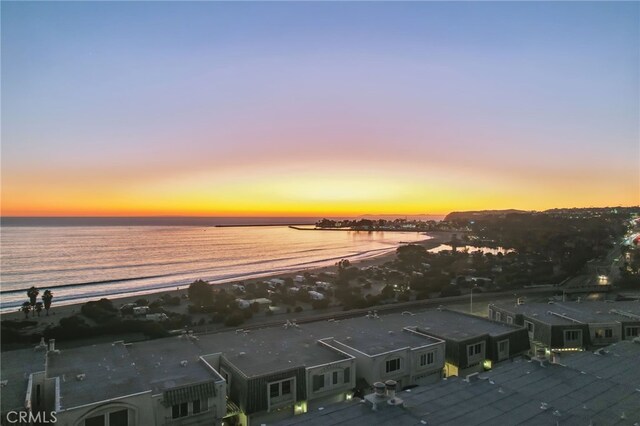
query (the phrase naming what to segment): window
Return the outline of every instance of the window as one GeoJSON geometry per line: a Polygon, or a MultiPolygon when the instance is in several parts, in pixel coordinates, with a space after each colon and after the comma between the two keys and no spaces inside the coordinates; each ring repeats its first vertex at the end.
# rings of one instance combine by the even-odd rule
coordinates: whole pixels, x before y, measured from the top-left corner
{"type": "Polygon", "coordinates": [[[95,416],[90,417],[84,420],[84,426],[129,426],[128,417],[129,417],[127,408],[95,416]]]}
{"type": "Polygon", "coordinates": [[[495,317],[496,321],[501,321],[502,318],[501,313],[502,312],[496,312],[495,317]]]}
{"type": "Polygon", "coordinates": [[[396,359],[387,360],[386,363],[386,373],[388,373],[396,371],[400,369],[400,358],[394,358],[396,359]]]}
{"type": "Polygon", "coordinates": [[[501,360],[509,357],[509,340],[503,340],[499,342],[498,343],[498,356],[499,360],[501,360]]]}
{"type": "Polygon", "coordinates": [[[341,371],[339,370],[335,370],[318,374],[312,376],[312,391],[321,391],[326,390],[337,387],[345,383],[350,383],[350,370],[351,369],[347,368],[341,371]],[[340,381],[342,376],[342,382],[340,381]]]}
{"type": "Polygon", "coordinates": [[[271,404],[275,402],[280,402],[289,401],[294,398],[294,388],[293,379],[287,379],[272,383],[269,383],[268,387],[271,404]]]}
{"type": "Polygon", "coordinates": [[[350,368],[348,367],[349,368],[345,368],[343,372],[343,382],[345,383],[349,383],[351,378],[350,373],[350,368]]]}
{"type": "Polygon", "coordinates": [[[478,355],[482,353],[483,344],[481,343],[476,343],[478,344],[468,345],[468,356],[471,357],[478,355]]]}
{"type": "Polygon", "coordinates": [[[287,395],[291,393],[291,381],[285,381],[281,383],[281,387],[282,395],[287,395]]]}
{"type": "Polygon", "coordinates": [[[424,353],[420,355],[419,366],[424,366],[429,365],[434,363],[434,352],[430,352],[428,353],[424,353]]]}
{"type": "Polygon", "coordinates": [[[325,376],[323,375],[314,375],[312,381],[312,389],[313,391],[317,391],[324,387],[324,382],[325,376]]]}
{"type": "Polygon", "coordinates": [[[566,330],[565,333],[565,341],[578,341],[581,337],[581,331],[579,330],[566,330]]]}
{"type": "Polygon", "coordinates": [[[121,410],[109,413],[109,426],[128,426],[128,412],[126,409],[122,409],[124,410],[121,410]]]}
{"type": "Polygon", "coordinates": [[[532,336],[534,332],[534,328],[535,328],[533,323],[528,321],[524,321],[525,326],[531,337],[531,334],[532,336]]]}
{"type": "Polygon", "coordinates": [[[489,319],[493,319],[494,317],[494,313],[493,309],[489,308],[489,319]]]}
{"type": "Polygon", "coordinates": [[[99,415],[101,416],[96,416],[88,418],[84,421],[85,426],[105,426],[106,424],[105,419],[105,415],[99,415]]]}
{"type": "Polygon", "coordinates": [[[172,418],[175,419],[188,416],[188,404],[189,403],[185,402],[180,404],[176,404],[172,406],[172,418]]]}
{"type": "Polygon", "coordinates": [[[613,336],[613,330],[611,329],[598,329],[597,331],[596,329],[595,336],[597,338],[612,338],[613,336]]]}
{"type": "Polygon", "coordinates": [[[513,324],[513,317],[509,316],[507,316],[506,320],[507,324],[513,324]]]}
{"type": "Polygon", "coordinates": [[[640,327],[626,327],[626,331],[625,333],[627,338],[638,337],[640,333],[640,327]]]}
{"type": "Polygon", "coordinates": [[[199,414],[201,411],[201,405],[200,400],[194,400],[192,403],[192,413],[195,414],[199,414]]]}
{"type": "Polygon", "coordinates": [[[270,384],[270,397],[272,398],[280,396],[280,383],[274,383],[270,384]]]}

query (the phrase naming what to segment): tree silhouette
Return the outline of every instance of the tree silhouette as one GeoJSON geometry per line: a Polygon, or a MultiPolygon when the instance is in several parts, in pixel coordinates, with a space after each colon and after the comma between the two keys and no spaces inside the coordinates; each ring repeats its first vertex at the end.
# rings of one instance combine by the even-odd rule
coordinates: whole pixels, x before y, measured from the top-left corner
{"type": "Polygon", "coordinates": [[[28,318],[29,314],[30,310],[31,312],[32,307],[30,303],[30,302],[27,301],[23,303],[20,309],[25,315],[25,318],[28,318]]]}
{"type": "Polygon", "coordinates": [[[47,317],[49,314],[49,310],[51,307],[53,296],[52,292],[49,290],[45,290],[42,299],[44,303],[44,308],[46,312],[47,317]]]}
{"type": "Polygon", "coordinates": [[[36,303],[37,299],[38,294],[39,296],[39,291],[36,287],[32,286],[31,288],[27,290],[27,295],[29,298],[29,302],[32,307],[34,307],[36,303]]]}
{"type": "Polygon", "coordinates": [[[35,307],[35,313],[37,313],[37,316],[40,317],[40,313],[42,312],[43,308],[43,303],[41,302],[36,302],[35,307]]]}

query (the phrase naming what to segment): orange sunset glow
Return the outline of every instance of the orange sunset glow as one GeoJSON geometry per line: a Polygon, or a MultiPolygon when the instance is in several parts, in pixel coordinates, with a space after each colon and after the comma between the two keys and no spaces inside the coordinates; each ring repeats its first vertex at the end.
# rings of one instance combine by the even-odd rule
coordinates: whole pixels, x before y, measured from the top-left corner
{"type": "Polygon", "coordinates": [[[196,10],[159,4],[128,8],[124,3],[98,12],[91,8],[76,11],[73,5],[41,6],[10,4],[3,8],[2,216],[135,216],[139,215],[336,216],[371,214],[445,214],[451,211],[506,208],[531,209],[640,204],[640,188],[638,29],[623,8],[600,11],[598,4],[583,8],[563,5],[556,10],[490,5],[458,10],[455,5],[418,4],[410,5],[235,5],[208,2],[196,10]],[[460,31],[441,24],[453,7],[460,31]],[[165,35],[162,22],[175,22],[175,34],[165,35]],[[561,17],[585,23],[579,29],[565,24],[561,17]],[[116,24],[126,44],[109,35],[116,24]]]}

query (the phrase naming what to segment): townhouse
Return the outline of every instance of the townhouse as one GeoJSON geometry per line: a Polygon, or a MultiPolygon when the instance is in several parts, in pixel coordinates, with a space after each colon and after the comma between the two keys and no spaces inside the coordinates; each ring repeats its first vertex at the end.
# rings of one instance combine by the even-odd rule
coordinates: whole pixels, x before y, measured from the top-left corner
{"type": "Polygon", "coordinates": [[[226,424],[254,425],[273,422],[365,394],[375,382],[394,380],[398,390],[438,382],[443,375],[462,375],[483,370],[493,363],[516,357],[529,347],[524,328],[440,309],[413,313],[407,312],[379,316],[374,313],[341,320],[316,321],[301,325],[288,321],[281,326],[199,335],[190,334],[129,344],[121,342],[58,350],[53,340],[32,350],[6,352],[3,356],[2,376],[3,390],[2,410],[29,411],[33,413],[56,413],[59,424],[74,426],[104,425],[108,426],[226,424]]]}
{"type": "Polygon", "coordinates": [[[571,351],[578,351],[611,344],[623,340],[630,340],[640,335],[640,303],[636,301],[615,302],[611,301],[589,301],[585,302],[559,302],[514,304],[506,303],[490,303],[488,314],[493,320],[522,326],[527,330],[531,343],[531,351],[554,351],[558,352],[571,351]]]}

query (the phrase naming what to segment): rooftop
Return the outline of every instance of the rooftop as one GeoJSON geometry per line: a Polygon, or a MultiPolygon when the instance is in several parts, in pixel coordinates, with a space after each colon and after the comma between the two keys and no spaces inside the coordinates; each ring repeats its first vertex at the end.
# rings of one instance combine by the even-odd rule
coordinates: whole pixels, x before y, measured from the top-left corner
{"type": "Polygon", "coordinates": [[[315,327],[307,326],[290,327],[286,329],[279,327],[273,327],[245,332],[229,332],[199,336],[199,344],[208,354],[215,351],[222,352],[224,357],[248,377],[262,375],[297,367],[309,367],[342,360],[348,357],[318,343],[319,339],[328,336],[317,333],[315,327]]]}
{"type": "Polygon", "coordinates": [[[488,334],[491,336],[498,336],[510,333],[521,328],[521,327],[493,321],[486,318],[470,315],[445,309],[431,309],[404,314],[384,315],[385,321],[391,321],[408,326],[416,326],[428,334],[441,338],[461,341],[481,335],[488,334]]]}
{"type": "Polygon", "coordinates": [[[0,380],[7,383],[2,385],[1,398],[1,411],[4,412],[14,409],[24,407],[28,382],[30,374],[44,370],[45,354],[44,350],[25,349],[8,352],[3,352],[2,357],[0,380]],[[5,354],[11,354],[11,356],[5,356],[5,354]]]}
{"type": "MultiPolygon", "coordinates": [[[[201,356],[220,353],[248,377],[267,374],[292,368],[316,366],[346,359],[348,355],[322,345],[317,341],[331,338],[368,355],[374,355],[407,347],[414,348],[440,343],[438,338],[463,339],[483,334],[499,335],[515,330],[512,326],[447,310],[426,310],[413,313],[403,313],[316,322],[286,327],[271,327],[247,331],[242,330],[188,337],[181,336],[129,344],[118,343],[96,345],[64,350],[60,354],[50,355],[48,377],[61,377],[62,407],[70,407],[143,391],[158,393],[170,388],[212,380],[221,380],[220,376],[200,360],[201,356]],[[402,331],[406,327],[416,327],[439,338],[402,331]]],[[[22,405],[29,372],[44,370],[44,353],[25,350],[3,353],[2,378],[9,380],[1,407],[8,407],[12,404],[22,405]]]]}
{"type": "Polygon", "coordinates": [[[573,324],[577,321],[583,323],[601,323],[627,321],[640,321],[640,303],[636,301],[606,302],[596,301],[587,301],[585,302],[562,302],[540,303],[527,303],[519,305],[511,303],[494,303],[495,306],[510,312],[522,314],[535,318],[548,324],[555,325],[573,324]]]}
{"type": "Polygon", "coordinates": [[[47,356],[48,369],[47,378],[59,377],[61,401],[61,408],[66,409],[109,399],[142,392],[149,389],[139,376],[135,367],[135,362],[130,356],[124,344],[120,343],[86,346],[54,353],[49,352],[47,356]]]}
{"type": "MultiPolygon", "coordinates": [[[[282,425],[325,426],[344,424],[352,426],[389,423],[396,425],[493,425],[497,424],[542,425],[631,424],[640,417],[640,393],[636,384],[619,382],[614,379],[596,375],[586,371],[559,365],[541,365],[536,361],[517,360],[510,363],[502,363],[489,372],[483,373],[477,381],[468,382],[460,378],[451,378],[429,386],[422,386],[401,392],[397,395],[404,400],[404,407],[388,407],[375,411],[362,402],[342,402],[278,423],[282,425]]],[[[626,356],[631,357],[640,355],[640,343],[626,343],[623,348],[631,353],[626,356]]]]}
{"type": "Polygon", "coordinates": [[[190,337],[183,336],[174,338],[154,340],[147,342],[127,345],[130,356],[134,360],[137,374],[154,394],[162,392],[167,389],[175,388],[206,381],[219,381],[223,380],[219,374],[210,368],[201,360],[200,356],[210,354],[200,346],[198,341],[190,337]]]}
{"type": "Polygon", "coordinates": [[[625,384],[636,386],[640,385],[640,348],[640,344],[628,340],[624,340],[600,349],[594,352],[587,351],[565,354],[561,357],[560,362],[568,367],[604,378],[616,383],[625,384]]]}

